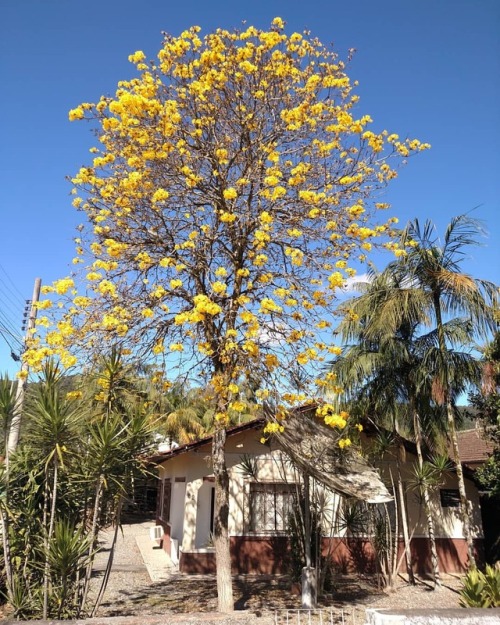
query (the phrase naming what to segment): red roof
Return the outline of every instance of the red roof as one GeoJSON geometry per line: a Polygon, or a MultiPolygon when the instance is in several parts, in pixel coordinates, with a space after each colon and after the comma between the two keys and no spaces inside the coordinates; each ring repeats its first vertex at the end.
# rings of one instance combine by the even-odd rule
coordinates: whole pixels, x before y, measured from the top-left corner
{"type": "Polygon", "coordinates": [[[481,427],[457,432],[460,456],[462,463],[467,464],[480,464],[484,462],[493,451],[493,447],[492,443],[484,438],[484,432],[481,427]]]}

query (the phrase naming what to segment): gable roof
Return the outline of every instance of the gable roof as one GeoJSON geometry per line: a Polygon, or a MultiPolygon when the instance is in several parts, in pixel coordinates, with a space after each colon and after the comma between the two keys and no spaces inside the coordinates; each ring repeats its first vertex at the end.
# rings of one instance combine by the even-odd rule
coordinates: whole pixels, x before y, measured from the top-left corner
{"type": "MultiPolygon", "coordinates": [[[[336,437],[330,428],[321,423],[316,419],[304,418],[304,414],[310,411],[310,406],[299,409],[287,418],[287,426],[284,432],[273,437],[277,447],[283,450],[299,467],[328,488],[349,497],[353,497],[374,503],[391,501],[392,497],[383,483],[377,471],[373,468],[357,453],[350,453],[344,462],[340,464],[338,456],[333,450],[336,437]]],[[[156,454],[148,459],[155,464],[160,464],[180,455],[193,451],[212,442],[212,436],[207,436],[197,441],[189,443],[168,451],[156,454]]],[[[227,437],[234,436],[246,431],[261,429],[265,426],[266,420],[261,418],[227,429],[227,437]]]]}

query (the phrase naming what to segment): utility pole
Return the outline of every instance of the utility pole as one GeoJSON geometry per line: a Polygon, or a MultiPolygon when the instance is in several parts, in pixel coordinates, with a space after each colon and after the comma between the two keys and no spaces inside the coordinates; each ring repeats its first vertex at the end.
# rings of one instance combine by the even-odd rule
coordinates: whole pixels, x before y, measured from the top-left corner
{"type": "MultiPolygon", "coordinates": [[[[6,455],[6,463],[8,468],[9,457],[16,449],[19,439],[22,414],[27,383],[27,376],[29,369],[28,363],[24,360],[22,360],[16,392],[16,398],[14,412],[10,425],[6,455]]],[[[36,305],[39,300],[41,285],[41,278],[35,278],[33,293],[30,305],[24,341],[25,348],[35,326],[35,322],[37,314],[37,307],[36,305]]]]}

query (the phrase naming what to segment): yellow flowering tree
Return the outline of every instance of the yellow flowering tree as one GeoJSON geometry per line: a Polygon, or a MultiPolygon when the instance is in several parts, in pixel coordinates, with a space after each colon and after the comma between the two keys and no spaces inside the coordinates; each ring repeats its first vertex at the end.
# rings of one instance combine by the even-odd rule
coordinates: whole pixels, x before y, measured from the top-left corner
{"type": "MultiPolygon", "coordinates": [[[[263,401],[275,387],[283,388],[286,370],[299,366],[309,373],[313,384],[323,385],[329,382],[314,376],[314,367],[336,350],[328,330],[334,296],[374,244],[382,244],[400,253],[390,238],[393,219],[376,219],[377,211],[388,205],[375,202],[376,192],[395,176],[397,165],[429,145],[371,129],[371,117],[357,114],[358,101],[342,60],[308,33],[285,34],[283,21],[276,17],[269,30],[216,31],[201,38],[199,28],[194,26],[177,37],[166,36],[156,60],[148,62],[141,51],[128,57],[137,69],[137,77],[119,83],[114,97],[103,97],[96,104],[84,103],[70,112],[70,120],[94,120],[99,146],[92,149],[93,161],[74,176],[74,204],[88,219],[78,236],[75,264],[84,267],[86,293],[77,295],[70,278],[51,287],[72,297],[58,328],[48,332],[45,344],[35,337],[28,357],[35,362],[48,353],[57,353],[70,364],[73,357],[69,346],[99,347],[107,340],[126,343],[134,353],[159,362],[196,367],[208,377],[216,407],[217,428],[213,440],[213,466],[216,488],[215,542],[220,611],[232,610],[228,526],[228,479],[224,451],[228,411],[243,409],[238,387],[250,374],[263,380],[260,397],[263,401]]],[[[280,413],[304,399],[304,393],[284,393],[280,413]]],[[[346,420],[331,410],[323,414],[339,429],[346,420]]]]}

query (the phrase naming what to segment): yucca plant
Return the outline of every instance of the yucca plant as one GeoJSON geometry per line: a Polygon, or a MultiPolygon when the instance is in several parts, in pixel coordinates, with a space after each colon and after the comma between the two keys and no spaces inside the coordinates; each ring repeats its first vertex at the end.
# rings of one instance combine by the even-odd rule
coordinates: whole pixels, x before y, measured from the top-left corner
{"type": "Polygon", "coordinates": [[[7,375],[0,375],[0,426],[2,429],[2,440],[3,438],[1,454],[5,455],[6,454],[9,429],[10,424],[15,411],[16,403],[16,384],[9,379],[7,375]]]}
{"type": "Polygon", "coordinates": [[[491,603],[491,607],[500,607],[500,568],[487,565],[485,569],[484,578],[485,582],[485,586],[484,590],[491,603]]]}
{"type": "Polygon", "coordinates": [[[47,364],[37,385],[33,385],[26,413],[29,418],[24,438],[11,458],[8,474],[0,475],[0,510],[7,598],[16,618],[77,618],[95,614],[104,593],[112,562],[113,547],[104,578],[96,600],[90,606],[88,592],[99,531],[112,522],[119,528],[121,508],[134,476],[143,469],[140,457],[148,448],[152,420],[142,393],[134,393],[129,377],[125,385],[119,375],[129,376],[129,368],[121,366],[116,352],[109,367],[104,368],[106,375],[95,378],[105,380],[105,393],[100,404],[94,400],[95,392],[91,381],[81,378],[91,392],[83,393],[83,400],[78,399],[79,393],[67,392],[67,382],[55,362],[47,364]]]}
{"type": "Polygon", "coordinates": [[[58,607],[54,610],[57,619],[74,616],[76,604],[79,594],[79,581],[85,568],[87,561],[91,559],[90,542],[82,527],[75,527],[72,522],[65,519],[58,519],[55,524],[53,536],[45,555],[49,565],[51,574],[51,603],[58,607]]]}

